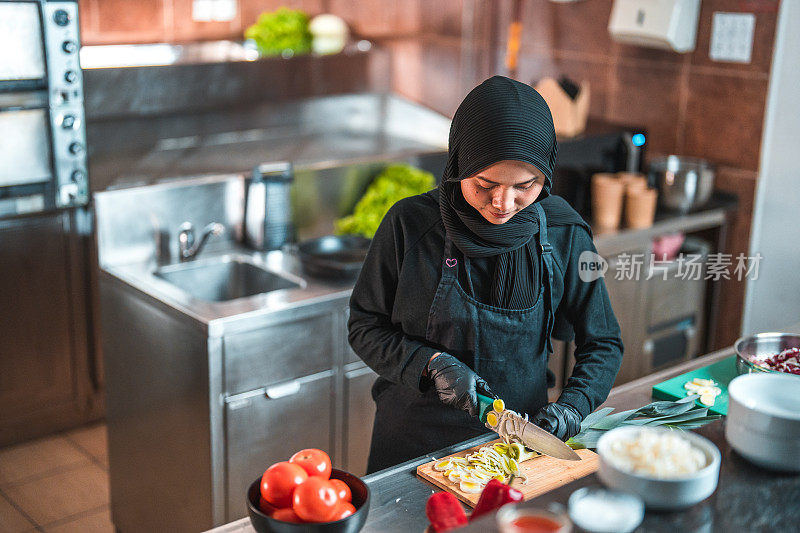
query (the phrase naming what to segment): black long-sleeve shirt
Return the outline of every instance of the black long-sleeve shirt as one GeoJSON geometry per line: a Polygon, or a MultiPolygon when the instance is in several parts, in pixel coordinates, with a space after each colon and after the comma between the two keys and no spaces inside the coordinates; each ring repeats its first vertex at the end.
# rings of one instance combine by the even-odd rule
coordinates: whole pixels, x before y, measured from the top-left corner
{"type": "MultiPolygon", "coordinates": [[[[349,341],[355,352],[385,380],[420,390],[422,374],[431,356],[438,351],[426,343],[425,334],[430,307],[441,277],[445,232],[438,205],[438,190],[400,200],[388,211],[375,235],[350,300],[349,341]]],[[[559,399],[575,408],[585,417],[606,399],[621,363],[623,350],[618,323],[614,315],[603,279],[585,283],[578,276],[578,259],[582,251],[596,251],[586,225],[552,219],[548,215],[548,236],[552,246],[556,267],[554,275],[553,300],[557,306],[557,322],[568,322],[574,331],[576,344],[574,369],[559,399]]],[[[478,299],[487,297],[491,268],[489,263],[478,261],[470,272],[478,299]]],[[[567,203],[556,195],[541,201],[547,215],[549,206],[559,203],[562,212],[567,203]]]]}

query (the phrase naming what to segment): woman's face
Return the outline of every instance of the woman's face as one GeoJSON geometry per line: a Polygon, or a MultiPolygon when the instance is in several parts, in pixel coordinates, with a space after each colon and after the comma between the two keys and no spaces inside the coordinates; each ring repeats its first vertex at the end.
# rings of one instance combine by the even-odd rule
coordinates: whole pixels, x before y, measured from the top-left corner
{"type": "Polygon", "coordinates": [[[494,164],[472,176],[461,181],[461,187],[464,198],[473,207],[489,222],[495,224],[502,224],[508,221],[518,212],[530,205],[537,199],[543,187],[545,179],[542,173],[532,165],[524,162],[508,160],[504,160],[494,164]]]}

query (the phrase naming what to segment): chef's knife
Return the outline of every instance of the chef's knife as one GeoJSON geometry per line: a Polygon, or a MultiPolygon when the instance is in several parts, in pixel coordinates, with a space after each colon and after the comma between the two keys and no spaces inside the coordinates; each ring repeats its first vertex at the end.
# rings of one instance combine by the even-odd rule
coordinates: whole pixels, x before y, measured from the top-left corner
{"type": "MultiPolygon", "coordinates": [[[[566,460],[581,460],[581,457],[562,441],[555,436],[541,428],[532,422],[520,418],[520,423],[517,430],[513,435],[524,445],[530,449],[551,457],[566,460]]],[[[479,419],[491,429],[493,429],[486,422],[486,415],[493,410],[493,399],[482,395],[478,394],[479,414],[479,419]]]]}

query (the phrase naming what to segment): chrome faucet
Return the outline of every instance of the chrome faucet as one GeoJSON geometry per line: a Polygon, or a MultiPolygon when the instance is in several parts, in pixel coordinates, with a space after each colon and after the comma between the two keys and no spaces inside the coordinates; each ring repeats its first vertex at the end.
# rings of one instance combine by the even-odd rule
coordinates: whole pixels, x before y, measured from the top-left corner
{"type": "Polygon", "coordinates": [[[179,256],[181,261],[185,261],[196,257],[200,252],[211,235],[217,236],[223,233],[225,229],[224,225],[214,222],[207,225],[203,230],[200,239],[196,243],[193,225],[189,222],[185,222],[181,225],[178,237],[179,247],[179,256]]]}

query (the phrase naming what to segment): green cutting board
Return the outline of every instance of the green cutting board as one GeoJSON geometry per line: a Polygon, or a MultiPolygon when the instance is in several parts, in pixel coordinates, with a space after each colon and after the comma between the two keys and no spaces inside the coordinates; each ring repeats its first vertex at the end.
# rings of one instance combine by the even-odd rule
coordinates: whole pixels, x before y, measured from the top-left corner
{"type": "MultiPolygon", "coordinates": [[[[659,400],[677,400],[686,396],[685,384],[695,378],[712,379],[717,383],[722,392],[716,399],[714,406],[709,408],[709,412],[723,415],[727,415],[728,401],[728,385],[733,378],[737,377],[736,366],[736,357],[735,355],[710,365],[675,377],[654,386],[652,390],[652,398],[659,400]]],[[[696,404],[701,407],[706,407],[697,400],[696,404]]]]}

